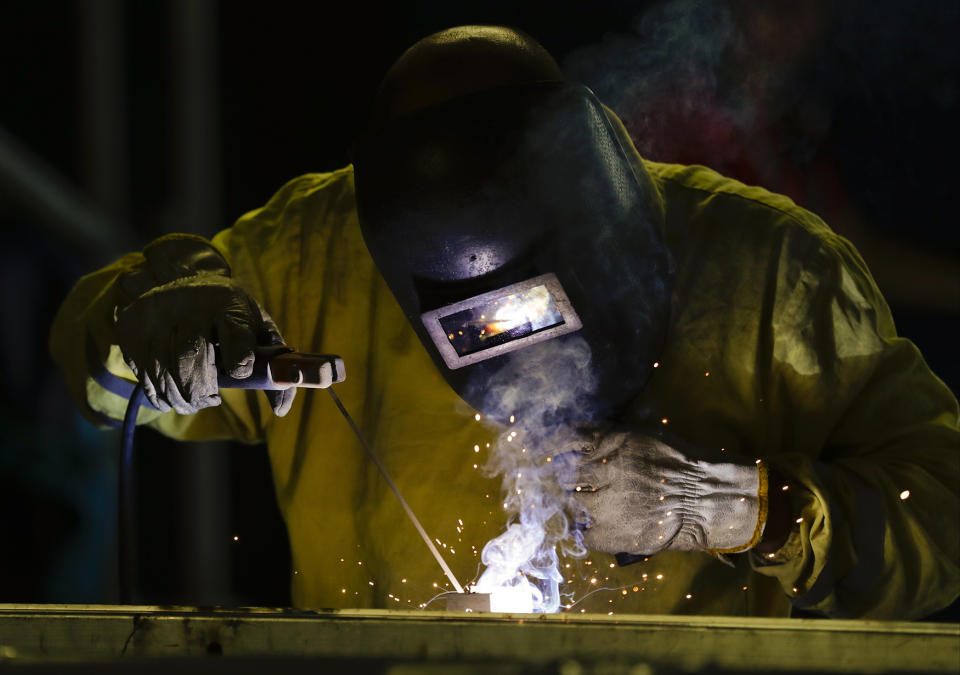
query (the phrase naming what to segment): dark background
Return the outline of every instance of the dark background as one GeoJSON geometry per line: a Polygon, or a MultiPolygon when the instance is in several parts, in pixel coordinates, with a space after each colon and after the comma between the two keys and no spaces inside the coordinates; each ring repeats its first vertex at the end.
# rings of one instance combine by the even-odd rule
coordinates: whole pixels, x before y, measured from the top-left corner
{"type": "MultiPolygon", "coordinates": [[[[857,244],[891,305],[901,333],[917,342],[931,366],[957,392],[960,372],[955,356],[960,298],[957,219],[955,215],[960,7],[954,2],[618,2],[442,2],[349,3],[174,0],[0,0],[0,300],[5,320],[0,353],[0,602],[115,602],[115,432],[100,432],[79,418],[47,353],[46,336],[55,310],[79,275],[168,231],[186,231],[211,236],[298,174],[342,167],[382,74],[405,47],[433,31],[461,23],[503,23],[527,30],[553,53],[570,77],[585,82],[624,119],[641,152],[650,159],[706,164],[746,182],[788,194],[857,244]]],[[[290,565],[284,528],[276,507],[265,448],[227,444],[178,444],[141,430],[137,436],[139,580],[134,600],[154,604],[287,604],[290,565]]]]}

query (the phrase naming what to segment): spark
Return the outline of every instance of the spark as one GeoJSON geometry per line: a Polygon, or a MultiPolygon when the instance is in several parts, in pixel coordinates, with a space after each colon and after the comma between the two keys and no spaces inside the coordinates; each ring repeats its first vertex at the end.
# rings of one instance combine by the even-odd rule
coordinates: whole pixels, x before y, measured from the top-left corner
{"type": "Polygon", "coordinates": [[[345,562],[345,559],[341,557],[340,560],[341,563],[345,562]]]}
{"type": "Polygon", "coordinates": [[[633,586],[632,590],[634,591],[632,592],[637,592],[639,591],[639,587],[637,586],[633,586]]]}
{"type": "Polygon", "coordinates": [[[362,564],[362,561],[358,561],[358,566],[362,566],[363,562],[362,564]]]}
{"type": "Polygon", "coordinates": [[[614,568],[615,567],[615,563],[610,563],[609,566],[610,568],[614,568]]]}
{"type": "Polygon", "coordinates": [[[407,579],[406,578],[402,578],[401,581],[401,583],[406,583],[407,581],[407,579]]]}
{"type": "Polygon", "coordinates": [[[661,423],[665,425],[667,424],[669,420],[666,417],[661,419],[661,423]]]}
{"type": "Polygon", "coordinates": [[[755,463],[759,465],[760,464],[762,460],[761,459],[757,459],[756,458],[755,463]]]}
{"type": "Polygon", "coordinates": [[[899,495],[900,500],[905,500],[909,498],[911,494],[909,490],[903,490],[899,495]]]}
{"type": "Polygon", "coordinates": [[[370,581],[367,583],[371,586],[374,586],[374,581],[370,581]]]}
{"type": "Polygon", "coordinates": [[[684,597],[686,597],[686,599],[692,599],[692,594],[688,594],[684,597]]]}
{"type": "Polygon", "coordinates": [[[746,498],[745,497],[741,497],[739,501],[741,502],[745,502],[746,498]]]}
{"type": "Polygon", "coordinates": [[[513,415],[511,415],[509,419],[509,421],[511,424],[515,422],[515,416],[513,415]]]}
{"type": "Polygon", "coordinates": [[[792,590],[795,594],[799,593],[799,589],[797,587],[793,587],[792,590]]]}
{"type": "Polygon", "coordinates": [[[663,578],[663,574],[657,574],[656,577],[657,580],[662,580],[663,578]]]}
{"type": "Polygon", "coordinates": [[[625,589],[624,589],[621,591],[622,595],[626,596],[628,593],[629,592],[625,589]]]}
{"type": "Polygon", "coordinates": [[[709,377],[710,376],[710,372],[708,371],[705,372],[705,377],[709,377]]]}
{"type": "Polygon", "coordinates": [[[798,523],[798,524],[803,522],[803,517],[798,517],[795,522],[798,523]]]}
{"type": "Polygon", "coordinates": [[[595,577],[593,577],[590,579],[590,583],[592,584],[596,584],[598,581],[599,580],[595,577]]]}
{"type": "Polygon", "coordinates": [[[552,458],[551,457],[547,457],[546,460],[547,463],[552,462],[552,458]]]}
{"type": "Polygon", "coordinates": [[[476,469],[478,468],[478,465],[477,464],[473,464],[473,468],[476,469]]]}
{"type": "Polygon", "coordinates": [[[460,526],[464,526],[463,520],[458,518],[458,522],[460,526]]]}
{"type": "Polygon", "coordinates": [[[748,586],[743,586],[742,589],[743,591],[747,591],[748,590],[748,586]]]}
{"type": "Polygon", "coordinates": [[[233,541],[236,542],[239,540],[239,537],[235,535],[234,537],[233,535],[233,541]]]}
{"type": "Polygon", "coordinates": [[[479,422],[481,419],[481,415],[480,413],[476,413],[474,416],[474,419],[479,422]]]}
{"type": "Polygon", "coordinates": [[[766,555],[768,556],[767,557],[772,559],[773,558],[777,555],[774,553],[770,553],[766,555]]]}
{"type": "Polygon", "coordinates": [[[658,362],[654,362],[653,366],[654,368],[658,368],[660,365],[660,363],[658,362]]]}
{"type": "Polygon", "coordinates": [[[432,586],[435,588],[438,588],[438,584],[437,582],[433,582],[432,586]]]}
{"type": "Polygon", "coordinates": [[[348,591],[344,588],[342,588],[341,591],[342,594],[344,594],[348,591]]]}
{"type": "Polygon", "coordinates": [[[480,452],[480,448],[479,445],[474,445],[474,449],[473,447],[475,453],[479,453],[480,452]]]}
{"type": "Polygon", "coordinates": [[[720,450],[721,452],[725,452],[725,448],[723,447],[721,447],[720,450]]]}
{"type": "Polygon", "coordinates": [[[788,491],[789,489],[789,485],[783,485],[781,489],[784,491],[788,491]]]}

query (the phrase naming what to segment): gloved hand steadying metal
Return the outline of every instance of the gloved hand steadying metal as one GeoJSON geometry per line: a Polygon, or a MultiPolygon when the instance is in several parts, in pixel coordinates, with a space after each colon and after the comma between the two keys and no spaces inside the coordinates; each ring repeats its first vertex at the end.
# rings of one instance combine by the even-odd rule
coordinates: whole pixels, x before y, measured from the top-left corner
{"type": "Polygon", "coordinates": [[[664,550],[703,550],[713,554],[741,552],[760,542],[767,514],[767,474],[763,466],[752,461],[743,464],[709,461],[696,457],[696,449],[678,449],[679,441],[668,442],[636,431],[617,429],[585,433],[564,449],[572,452],[573,468],[565,485],[585,512],[584,543],[591,549],[603,552],[648,555],[664,550]]]}
{"type": "MultiPolygon", "coordinates": [[[[233,378],[244,379],[253,372],[256,346],[283,344],[283,339],[271,318],[256,301],[230,278],[229,266],[216,250],[200,238],[179,236],[157,240],[144,251],[145,263],[138,271],[121,280],[121,286],[131,300],[116,312],[117,339],[125,360],[143,385],[146,397],[155,408],[165,412],[172,409],[181,414],[192,414],[221,402],[218,386],[218,367],[233,378]]],[[[294,401],[296,387],[265,392],[276,415],[284,416],[294,401]]]]}

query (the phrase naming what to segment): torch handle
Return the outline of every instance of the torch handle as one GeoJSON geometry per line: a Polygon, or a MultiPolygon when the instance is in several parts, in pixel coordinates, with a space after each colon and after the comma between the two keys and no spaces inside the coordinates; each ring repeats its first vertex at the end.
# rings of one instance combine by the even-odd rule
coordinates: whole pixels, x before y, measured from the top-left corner
{"type": "Polygon", "coordinates": [[[231,377],[222,371],[218,372],[218,386],[222,389],[232,388],[238,389],[281,390],[293,387],[310,388],[326,388],[345,379],[344,363],[340,356],[329,354],[312,354],[295,352],[282,345],[269,347],[258,347],[255,351],[254,371],[249,377],[241,379],[231,377]]]}

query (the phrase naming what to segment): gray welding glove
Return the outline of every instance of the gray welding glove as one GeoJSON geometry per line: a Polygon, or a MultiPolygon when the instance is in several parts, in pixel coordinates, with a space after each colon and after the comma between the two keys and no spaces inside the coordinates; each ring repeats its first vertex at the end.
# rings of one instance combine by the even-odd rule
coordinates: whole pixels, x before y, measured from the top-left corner
{"type": "Polygon", "coordinates": [[[601,552],[650,555],[663,550],[703,550],[712,554],[735,553],[749,549],[759,542],[765,525],[767,508],[767,487],[766,470],[762,465],[749,460],[745,463],[710,461],[696,457],[698,452],[675,441],[668,442],[636,431],[618,429],[586,433],[566,448],[573,457],[573,469],[563,480],[582,510],[580,516],[585,546],[601,552]]]}
{"type": "MultiPolygon", "coordinates": [[[[143,385],[145,396],[154,407],[165,412],[172,409],[181,414],[190,414],[221,403],[218,385],[218,366],[233,378],[244,379],[253,373],[256,346],[283,345],[283,339],[273,321],[256,301],[233,281],[226,260],[206,240],[186,235],[172,235],[153,242],[144,251],[145,261],[138,269],[119,280],[123,295],[130,300],[116,310],[117,341],[127,363],[143,385]]],[[[296,388],[265,392],[275,413],[283,417],[292,404],[296,388]]]]}

